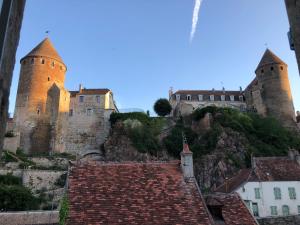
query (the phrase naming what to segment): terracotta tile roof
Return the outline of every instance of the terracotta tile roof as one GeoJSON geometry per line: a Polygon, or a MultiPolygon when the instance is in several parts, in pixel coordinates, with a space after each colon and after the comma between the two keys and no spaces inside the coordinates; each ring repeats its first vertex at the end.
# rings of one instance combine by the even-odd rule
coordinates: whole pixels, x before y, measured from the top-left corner
{"type": "Polygon", "coordinates": [[[233,192],[243,184],[249,181],[251,181],[255,180],[255,176],[256,177],[252,169],[241,169],[237,174],[229,179],[221,185],[214,190],[216,192],[228,193],[232,193],[233,192]]]}
{"type": "Polygon", "coordinates": [[[217,192],[230,193],[234,191],[245,183],[248,182],[256,182],[279,181],[300,181],[300,165],[295,161],[287,157],[261,157],[255,158],[253,160],[255,164],[255,169],[243,169],[239,171],[236,175],[229,179],[213,191],[217,192]]]}
{"type": "Polygon", "coordinates": [[[91,162],[74,166],[71,170],[69,178],[69,188],[68,193],[70,205],[68,224],[76,225],[79,224],[140,224],[146,225],[165,224],[185,224],[189,225],[198,224],[214,224],[208,212],[203,199],[199,193],[196,185],[193,180],[186,182],[183,178],[178,161],[174,162],[158,163],[127,163],[117,164],[110,163],[104,164],[91,162]]]}
{"type": "MultiPolygon", "coordinates": [[[[224,91],[222,90],[179,90],[175,92],[174,95],[179,94],[183,94],[200,95],[213,95],[211,94],[218,95],[224,95],[224,91]]],[[[225,90],[225,94],[228,95],[240,95],[244,93],[239,91],[230,91],[225,90]]]]}
{"type": "Polygon", "coordinates": [[[103,95],[111,91],[108,89],[82,89],[81,92],[77,91],[70,91],[71,97],[75,97],[77,95],[103,95]]]}
{"type": "Polygon", "coordinates": [[[255,172],[258,178],[258,180],[263,181],[300,181],[300,166],[296,161],[292,160],[287,157],[262,157],[260,158],[255,158],[255,165],[256,167],[255,172]]]}
{"type": "Polygon", "coordinates": [[[259,69],[259,68],[269,64],[281,64],[286,65],[286,63],[284,62],[277,56],[271,51],[268,49],[267,48],[256,70],[259,69]]]}
{"type": "Polygon", "coordinates": [[[218,193],[220,194],[209,195],[205,197],[206,203],[216,223],[216,224],[237,225],[258,225],[255,219],[249,211],[243,201],[237,193],[229,194],[222,194],[218,193]]]}
{"type": "Polygon", "coordinates": [[[32,56],[44,56],[49,58],[54,59],[62,63],[64,62],[54,47],[52,43],[49,38],[46,38],[40,43],[31,51],[24,57],[20,60],[22,61],[24,58],[32,56]]]}

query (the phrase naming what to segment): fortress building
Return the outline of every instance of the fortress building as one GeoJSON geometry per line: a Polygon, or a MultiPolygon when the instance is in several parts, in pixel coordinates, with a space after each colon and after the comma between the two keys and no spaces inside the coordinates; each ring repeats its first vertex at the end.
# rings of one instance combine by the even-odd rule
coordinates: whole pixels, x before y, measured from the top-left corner
{"type": "Polygon", "coordinates": [[[289,39],[290,43],[291,50],[293,50],[295,51],[298,64],[299,71],[300,73],[300,0],[285,0],[287,11],[288,16],[290,25],[290,30],[288,34],[289,39]]]}
{"type": "Polygon", "coordinates": [[[228,91],[224,89],[220,91],[213,90],[209,91],[199,90],[180,90],[174,93],[173,93],[172,89],[169,93],[170,104],[172,105],[172,109],[173,116],[177,116],[190,114],[194,109],[201,108],[208,106],[227,107],[238,109],[242,111],[253,111],[264,116],[270,116],[278,119],[285,127],[292,128],[296,127],[295,111],[289,82],[287,65],[278,57],[267,48],[255,72],[257,77],[253,80],[245,90],[240,89],[240,91],[228,91]]]}
{"type": "Polygon", "coordinates": [[[14,131],[17,135],[16,139],[17,145],[28,153],[49,152],[71,152],[77,154],[85,154],[86,152],[99,150],[109,131],[109,119],[110,113],[117,110],[113,97],[113,93],[108,89],[83,89],[81,85],[78,91],[69,91],[64,88],[65,75],[67,68],[62,59],[57,52],[48,38],[46,38],[29,53],[20,60],[21,67],[14,118],[14,131]]]}

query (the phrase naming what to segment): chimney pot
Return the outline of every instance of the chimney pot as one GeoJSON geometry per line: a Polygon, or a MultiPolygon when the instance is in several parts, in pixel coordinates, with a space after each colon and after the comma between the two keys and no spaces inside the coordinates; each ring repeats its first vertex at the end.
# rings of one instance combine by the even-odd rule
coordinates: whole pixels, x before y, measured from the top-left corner
{"type": "Polygon", "coordinates": [[[193,154],[189,149],[189,147],[187,143],[184,143],[183,146],[183,151],[181,153],[181,166],[185,180],[186,179],[194,178],[193,159],[193,154]]]}

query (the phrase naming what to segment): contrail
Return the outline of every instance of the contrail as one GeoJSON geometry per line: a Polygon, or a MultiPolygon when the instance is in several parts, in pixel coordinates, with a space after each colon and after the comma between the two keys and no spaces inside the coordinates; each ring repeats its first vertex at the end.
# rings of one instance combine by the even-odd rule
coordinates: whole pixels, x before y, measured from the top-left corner
{"type": "Polygon", "coordinates": [[[198,21],[199,13],[202,1],[203,0],[195,0],[195,5],[193,14],[192,23],[192,28],[190,36],[190,41],[192,42],[193,39],[196,31],[198,21]]]}

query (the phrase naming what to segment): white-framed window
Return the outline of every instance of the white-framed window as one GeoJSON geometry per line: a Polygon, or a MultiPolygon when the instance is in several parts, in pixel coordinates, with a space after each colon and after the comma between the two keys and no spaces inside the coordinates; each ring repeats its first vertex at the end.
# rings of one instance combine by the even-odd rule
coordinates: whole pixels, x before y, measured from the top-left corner
{"type": "Polygon", "coordinates": [[[214,101],[214,95],[210,95],[210,101],[214,101]]]}
{"type": "Polygon", "coordinates": [[[254,188],[255,195],[255,199],[260,199],[261,197],[260,192],[260,188],[254,188]]]}
{"type": "Polygon", "coordinates": [[[199,101],[203,101],[203,95],[198,95],[198,97],[199,101]]]}
{"type": "Polygon", "coordinates": [[[287,205],[283,205],[282,208],[282,212],[283,216],[288,216],[290,214],[289,210],[289,206],[287,205]]]}
{"type": "Polygon", "coordinates": [[[84,102],[84,96],[79,96],[79,101],[80,103],[84,102]]]}
{"type": "Polygon", "coordinates": [[[96,96],[96,102],[99,103],[100,103],[101,98],[99,97],[101,96],[96,96]]]}
{"type": "Polygon", "coordinates": [[[234,95],[230,95],[230,101],[234,101],[234,95]]]}
{"type": "Polygon", "coordinates": [[[176,101],[180,101],[180,94],[176,94],[176,101]]]}
{"type": "Polygon", "coordinates": [[[244,97],[241,95],[240,94],[239,99],[242,103],[244,101],[244,97]]]}
{"type": "Polygon", "coordinates": [[[270,207],[271,211],[271,215],[274,216],[278,215],[278,213],[277,206],[272,206],[270,207]]]}
{"type": "Polygon", "coordinates": [[[296,198],[296,192],[294,187],[289,187],[288,190],[290,199],[295,200],[296,198]]]}
{"type": "Polygon", "coordinates": [[[221,95],[221,101],[225,101],[225,95],[221,95]]]}
{"type": "Polygon", "coordinates": [[[281,189],[277,187],[274,187],[273,192],[274,190],[274,196],[276,200],[280,200],[281,198],[281,189]]]}
{"type": "Polygon", "coordinates": [[[87,116],[91,116],[93,111],[91,108],[88,108],[87,111],[87,116]]]}
{"type": "Polygon", "coordinates": [[[187,101],[191,101],[191,95],[187,95],[186,98],[187,101]]]}

